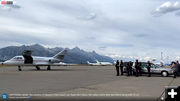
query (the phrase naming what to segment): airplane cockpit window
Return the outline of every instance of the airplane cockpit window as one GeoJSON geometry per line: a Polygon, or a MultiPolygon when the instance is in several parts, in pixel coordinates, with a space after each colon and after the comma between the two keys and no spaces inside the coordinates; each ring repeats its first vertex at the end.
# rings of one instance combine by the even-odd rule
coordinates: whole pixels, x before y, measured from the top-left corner
{"type": "Polygon", "coordinates": [[[11,59],[16,59],[20,60],[24,59],[21,57],[15,57],[11,59]]]}
{"type": "Polygon", "coordinates": [[[11,59],[16,59],[18,57],[14,57],[11,59]]]}
{"type": "Polygon", "coordinates": [[[22,57],[17,57],[18,60],[22,60],[22,57]]]}

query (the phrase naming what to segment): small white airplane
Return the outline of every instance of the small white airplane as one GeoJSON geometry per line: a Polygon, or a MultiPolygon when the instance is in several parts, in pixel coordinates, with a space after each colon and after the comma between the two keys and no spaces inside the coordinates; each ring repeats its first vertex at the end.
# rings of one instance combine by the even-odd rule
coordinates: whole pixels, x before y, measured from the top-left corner
{"type": "Polygon", "coordinates": [[[40,67],[38,66],[48,66],[47,69],[47,70],[51,70],[51,67],[50,66],[55,64],[58,63],[62,62],[62,59],[63,61],[65,55],[67,52],[67,50],[64,50],[60,52],[59,53],[52,57],[43,57],[35,56],[31,56],[31,51],[28,51],[24,52],[22,56],[16,56],[11,59],[4,62],[3,63],[3,64],[8,65],[16,65],[18,66],[18,70],[21,71],[22,71],[21,66],[35,66],[37,70],[40,70],[40,67]]]}
{"type": "Polygon", "coordinates": [[[89,65],[91,65],[96,66],[101,64],[98,63],[90,63],[88,60],[87,63],[89,65]]]}
{"type": "Polygon", "coordinates": [[[98,60],[94,60],[97,62],[95,63],[91,63],[88,61],[87,60],[87,64],[92,65],[100,65],[104,66],[109,65],[114,65],[112,63],[108,62],[99,62],[98,60]]]}

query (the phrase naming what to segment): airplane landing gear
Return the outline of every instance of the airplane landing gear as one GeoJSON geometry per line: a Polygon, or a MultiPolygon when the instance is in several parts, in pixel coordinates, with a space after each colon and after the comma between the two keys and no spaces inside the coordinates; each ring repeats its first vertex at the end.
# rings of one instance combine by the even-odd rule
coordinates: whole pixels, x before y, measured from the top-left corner
{"type": "Polygon", "coordinates": [[[47,70],[51,70],[50,64],[47,68],[47,70]]]}
{"type": "Polygon", "coordinates": [[[21,66],[18,66],[18,70],[21,71],[22,71],[21,66]]]}
{"type": "Polygon", "coordinates": [[[37,68],[35,69],[40,70],[40,67],[38,66],[35,67],[37,68]]]}

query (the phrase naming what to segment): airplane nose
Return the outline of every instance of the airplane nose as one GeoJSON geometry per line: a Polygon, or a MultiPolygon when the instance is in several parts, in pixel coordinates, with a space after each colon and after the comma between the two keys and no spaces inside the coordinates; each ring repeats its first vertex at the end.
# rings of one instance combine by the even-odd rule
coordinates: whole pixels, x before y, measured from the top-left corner
{"type": "Polygon", "coordinates": [[[9,63],[9,61],[6,61],[1,64],[5,64],[5,65],[9,63]]]}
{"type": "Polygon", "coordinates": [[[6,64],[6,62],[2,62],[2,65],[6,64]]]}

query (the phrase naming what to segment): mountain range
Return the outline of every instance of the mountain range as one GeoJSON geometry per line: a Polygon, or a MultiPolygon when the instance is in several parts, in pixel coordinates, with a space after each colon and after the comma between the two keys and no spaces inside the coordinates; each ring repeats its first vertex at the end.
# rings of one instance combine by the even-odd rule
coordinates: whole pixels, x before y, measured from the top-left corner
{"type": "MultiPolygon", "coordinates": [[[[65,48],[59,47],[51,48],[47,48],[39,44],[35,44],[33,45],[29,45],[15,46],[11,46],[5,47],[0,49],[0,61],[4,61],[10,59],[15,56],[20,55],[22,55],[23,51],[26,50],[30,50],[32,51],[32,55],[34,56],[38,56],[51,57],[53,56],[64,49],[65,48]]],[[[83,50],[78,47],[76,47],[71,49],[67,48],[65,49],[67,49],[67,53],[65,57],[64,56],[64,61],[62,62],[69,63],[81,64],[85,64],[88,62],[86,61],[94,62],[96,61],[94,60],[110,62],[112,63],[114,62],[113,59],[107,56],[100,55],[95,52],[96,51],[88,52],[83,50]]]]}

